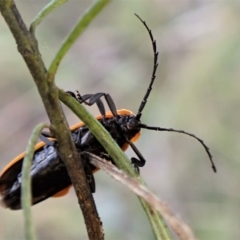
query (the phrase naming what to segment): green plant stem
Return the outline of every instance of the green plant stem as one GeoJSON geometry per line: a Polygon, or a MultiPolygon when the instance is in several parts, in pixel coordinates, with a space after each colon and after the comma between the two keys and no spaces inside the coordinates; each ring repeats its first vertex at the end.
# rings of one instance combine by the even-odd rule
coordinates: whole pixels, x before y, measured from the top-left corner
{"type": "Polygon", "coordinates": [[[90,23],[105,6],[106,4],[110,2],[110,0],[97,0],[87,9],[76,25],[69,34],[60,48],[57,54],[51,64],[48,71],[48,79],[50,82],[54,81],[55,75],[61,61],[65,55],[81,34],[87,27],[90,23]]]}
{"type": "Polygon", "coordinates": [[[43,8],[37,15],[33,20],[30,26],[30,27],[29,31],[33,34],[35,34],[36,27],[54,10],[58,7],[62,5],[68,1],[69,0],[53,0],[43,8]]]}
{"type": "MultiPolygon", "coordinates": [[[[80,104],[73,98],[71,97],[63,91],[59,89],[59,96],[60,100],[72,110],[85,124],[90,130],[97,139],[103,146],[119,168],[124,170],[128,175],[137,179],[141,183],[145,185],[144,181],[141,178],[136,172],[125,154],[119,147],[116,143],[112,138],[107,130],[80,104]]],[[[171,240],[172,238],[168,229],[165,222],[158,212],[152,209],[149,204],[144,201],[143,199],[139,198],[140,201],[148,217],[154,233],[156,239],[160,240],[171,240]]]]}
{"type": "Polygon", "coordinates": [[[22,174],[21,195],[21,205],[23,210],[24,220],[25,234],[26,240],[35,240],[36,238],[34,231],[33,223],[32,219],[31,210],[32,201],[31,186],[31,181],[30,172],[33,156],[35,151],[34,147],[36,144],[40,134],[43,128],[47,128],[51,127],[47,124],[42,123],[36,126],[29,140],[22,166],[22,174]]]}

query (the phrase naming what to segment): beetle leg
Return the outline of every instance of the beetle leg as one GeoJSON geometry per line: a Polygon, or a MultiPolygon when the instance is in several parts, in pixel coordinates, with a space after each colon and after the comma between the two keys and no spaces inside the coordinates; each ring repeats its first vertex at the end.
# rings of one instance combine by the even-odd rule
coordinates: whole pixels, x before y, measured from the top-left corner
{"type": "Polygon", "coordinates": [[[143,167],[144,166],[146,161],[145,159],[137,148],[129,139],[125,137],[126,140],[133,150],[138,157],[140,159],[138,159],[134,157],[131,158],[131,161],[133,165],[137,168],[139,167],[143,167]]]}
{"type": "Polygon", "coordinates": [[[76,138],[75,143],[78,148],[81,148],[81,142],[82,134],[81,129],[82,128],[78,129],[77,133],[77,137],[76,138]]]}
{"type": "Polygon", "coordinates": [[[117,120],[118,117],[117,110],[114,102],[112,98],[109,94],[105,93],[88,94],[81,96],[81,95],[78,90],[77,92],[76,90],[77,94],[76,96],[72,91],[67,91],[68,95],[69,94],[76,99],[77,99],[79,103],[84,103],[89,106],[94,105],[92,104],[96,103],[102,116],[103,116],[103,120],[105,120],[105,108],[103,103],[102,102],[101,97],[104,96],[105,100],[106,101],[109,108],[113,115],[117,120]],[[88,102],[86,101],[89,100],[88,102]]]}
{"type": "Polygon", "coordinates": [[[40,137],[40,139],[48,145],[53,146],[54,146],[54,142],[53,142],[47,138],[44,134],[41,134],[40,137]]]}
{"type": "Polygon", "coordinates": [[[112,98],[109,94],[105,93],[88,94],[81,96],[79,92],[77,90],[77,97],[76,97],[80,103],[84,103],[90,106],[94,104],[95,103],[97,104],[100,111],[103,116],[103,113],[105,117],[105,109],[101,99],[101,98],[103,95],[105,99],[110,110],[114,116],[114,117],[118,117],[117,110],[114,102],[112,98]],[[89,99],[88,103],[86,100],[88,100],[89,99]]]}
{"type": "Polygon", "coordinates": [[[70,91],[66,91],[66,93],[70,95],[76,99],[77,99],[77,98],[74,92],[70,91]]]}
{"type": "Polygon", "coordinates": [[[77,94],[73,93],[75,92],[70,91],[66,91],[66,93],[67,93],[77,100],[80,104],[85,103],[87,105],[88,105],[90,104],[86,101],[94,94],[86,94],[82,96],[79,91],[76,91],[77,94]]]}
{"type": "Polygon", "coordinates": [[[43,131],[42,130],[41,135],[42,135],[48,138],[54,138],[54,137],[51,132],[43,131]]]}
{"type": "Polygon", "coordinates": [[[101,97],[104,96],[105,99],[110,110],[114,116],[115,117],[117,117],[118,116],[116,107],[114,102],[112,98],[109,94],[105,93],[97,93],[93,95],[92,96],[89,101],[89,105],[90,103],[91,105],[95,103],[95,101],[96,103],[98,99],[99,101],[101,97]]]}
{"type": "Polygon", "coordinates": [[[87,100],[91,98],[92,94],[86,94],[82,96],[78,90],[76,91],[77,95],[76,93],[76,98],[78,101],[78,102],[82,104],[83,103],[87,104],[88,105],[89,105],[87,101],[87,100]]]}
{"type": "Polygon", "coordinates": [[[82,96],[81,95],[79,92],[80,91],[75,91],[77,92],[77,96],[73,96],[70,91],[70,94],[77,99],[80,104],[84,103],[85,104],[89,106],[94,105],[92,104],[96,103],[101,114],[104,122],[105,122],[105,119],[106,113],[104,105],[102,101],[99,97],[95,99],[95,97],[94,99],[95,94],[86,94],[82,96]],[[89,100],[88,102],[86,101],[89,100]],[[92,99],[94,100],[91,100],[92,99]]]}

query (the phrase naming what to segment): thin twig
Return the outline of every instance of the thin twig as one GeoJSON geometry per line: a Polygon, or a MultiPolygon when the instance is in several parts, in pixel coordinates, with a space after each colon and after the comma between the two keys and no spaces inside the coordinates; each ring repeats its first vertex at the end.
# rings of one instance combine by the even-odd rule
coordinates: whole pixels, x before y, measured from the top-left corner
{"type": "Polygon", "coordinates": [[[33,223],[32,219],[31,210],[32,201],[31,186],[31,182],[30,171],[33,157],[34,153],[34,147],[36,144],[40,134],[43,128],[47,128],[51,127],[47,124],[42,123],[42,124],[37,125],[34,129],[32,134],[29,140],[22,166],[22,174],[21,195],[21,205],[23,210],[24,220],[25,234],[26,240],[35,240],[36,238],[34,231],[33,223]]]}
{"type": "Polygon", "coordinates": [[[53,0],[43,8],[37,15],[33,20],[30,26],[29,32],[30,31],[34,36],[36,28],[44,19],[45,18],[53,11],[57,8],[59,7],[68,1],[69,0],[53,0]]]}

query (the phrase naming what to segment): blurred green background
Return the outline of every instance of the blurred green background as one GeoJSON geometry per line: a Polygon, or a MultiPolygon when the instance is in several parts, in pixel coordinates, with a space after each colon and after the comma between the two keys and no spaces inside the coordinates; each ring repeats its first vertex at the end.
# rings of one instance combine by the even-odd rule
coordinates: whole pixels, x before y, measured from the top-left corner
{"type": "MultiPolygon", "coordinates": [[[[240,239],[240,190],[239,162],[240,150],[240,115],[238,108],[240,101],[240,83],[239,79],[240,67],[240,1],[169,0],[115,0],[110,3],[92,23],[72,48],[60,66],[56,79],[56,84],[66,90],[80,90],[81,94],[101,92],[107,92],[112,95],[118,108],[126,108],[136,112],[142,99],[150,80],[153,56],[151,43],[146,30],[132,13],[137,12],[149,25],[157,42],[159,54],[159,66],[153,91],[143,112],[142,121],[152,126],[171,127],[191,132],[203,139],[210,148],[218,169],[217,175],[212,172],[206,152],[196,140],[180,134],[142,130],[142,138],[136,144],[147,160],[145,167],[140,172],[151,190],[170,205],[173,211],[191,226],[198,239],[209,240],[233,240],[240,239]]],[[[5,22],[1,16],[0,27],[0,149],[1,155],[0,168],[25,149],[28,139],[35,125],[41,122],[49,122],[29,72],[17,51],[15,42],[5,22]]],[[[154,239],[146,217],[136,197],[120,184],[116,182],[100,170],[95,176],[97,191],[94,196],[102,220],[106,238],[115,240],[128,239],[154,239]]],[[[39,240],[52,239],[87,239],[84,222],[74,192],[72,191],[65,198],[46,200],[32,208],[36,232],[39,240]]],[[[39,47],[47,67],[50,63],[63,40],[80,16],[92,1],[75,0],[67,3],[50,15],[39,27],[36,34],[39,41],[39,47]]],[[[7,210],[0,208],[0,240],[24,239],[22,212],[7,210]]],[[[28,27],[35,15],[46,5],[47,1],[24,0],[16,3],[28,27]]],[[[64,107],[70,126],[80,120],[64,107]]],[[[93,114],[98,114],[96,107],[89,108],[93,114]]],[[[131,150],[127,150],[128,157],[134,156],[131,150]]]]}

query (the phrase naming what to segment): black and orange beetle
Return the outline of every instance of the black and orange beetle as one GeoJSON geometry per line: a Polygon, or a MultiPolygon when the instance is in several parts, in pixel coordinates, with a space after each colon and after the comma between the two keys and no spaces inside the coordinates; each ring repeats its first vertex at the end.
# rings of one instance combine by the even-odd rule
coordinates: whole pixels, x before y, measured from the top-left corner
{"type": "MultiPolygon", "coordinates": [[[[156,43],[152,35],[151,31],[143,20],[137,15],[136,15],[148,30],[152,43],[154,55],[154,63],[151,81],[144,97],[135,116],[131,111],[125,109],[117,110],[113,101],[110,95],[105,93],[89,94],[81,96],[78,92],[75,94],[69,91],[68,93],[78,100],[80,104],[84,103],[88,105],[92,105],[96,103],[101,114],[95,118],[108,130],[112,137],[124,152],[130,145],[138,158],[131,158],[131,162],[137,170],[145,164],[145,159],[137,148],[133,143],[138,139],[142,128],[159,131],[168,131],[186,134],[198,140],[204,147],[210,159],[214,172],[216,172],[216,168],[213,162],[212,157],[208,148],[203,141],[194,135],[184,131],[165,128],[147,126],[140,121],[141,116],[154,82],[157,65],[158,53],[156,47],[156,43]],[[101,97],[104,97],[109,107],[110,111],[106,112],[101,97]]],[[[50,197],[60,197],[67,194],[71,186],[71,182],[64,165],[57,153],[57,142],[53,138],[49,140],[50,135],[43,133],[42,137],[43,141],[39,143],[35,146],[35,152],[32,164],[31,172],[32,184],[32,203],[33,205],[50,197]]],[[[23,160],[25,153],[22,153],[10,162],[2,171],[0,175],[0,184],[1,204],[6,207],[14,210],[21,208],[20,198],[21,194],[21,171],[23,160]]],[[[77,148],[82,151],[89,152],[112,161],[110,157],[102,146],[91,133],[84,123],[79,123],[70,128],[72,136],[77,148]]],[[[82,155],[85,172],[92,192],[94,192],[95,188],[94,179],[92,175],[98,170],[88,162],[86,155],[82,155]]]]}
{"type": "MultiPolygon", "coordinates": [[[[67,194],[71,186],[71,182],[64,164],[57,153],[57,141],[52,138],[45,138],[50,136],[47,133],[43,133],[41,137],[43,141],[38,143],[35,147],[35,152],[31,169],[32,195],[32,205],[40,202],[50,197],[60,197],[67,194]]],[[[21,171],[25,152],[23,152],[14,159],[4,168],[0,174],[0,183],[1,205],[4,207],[16,210],[21,208],[21,179],[22,175],[21,171]]],[[[70,128],[72,136],[77,148],[83,152],[90,152],[111,161],[111,159],[102,146],[91,133],[84,123],[80,122],[70,128]]],[[[126,150],[129,144],[124,141],[118,128],[113,126],[111,122],[115,122],[112,112],[106,112],[104,115],[104,122],[102,115],[96,116],[97,121],[98,120],[104,125],[106,120],[111,127],[111,129],[106,128],[110,131],[112,136],[123,150],[124,152],[126,150]]],[[[95,184],[92,174],[96,172],[98,169],[89,163],[86,155],[82,154],[81,157],[86,175],[88,181],[92,192],[95,192],[95,184]]],[[[133,132],[129,132],[128,136],[132,142],[138,140],[140,133],[133,132]]],[[[120,116],[132,116],[133,112],[123,109],[116,112],[120,116]]]]}

